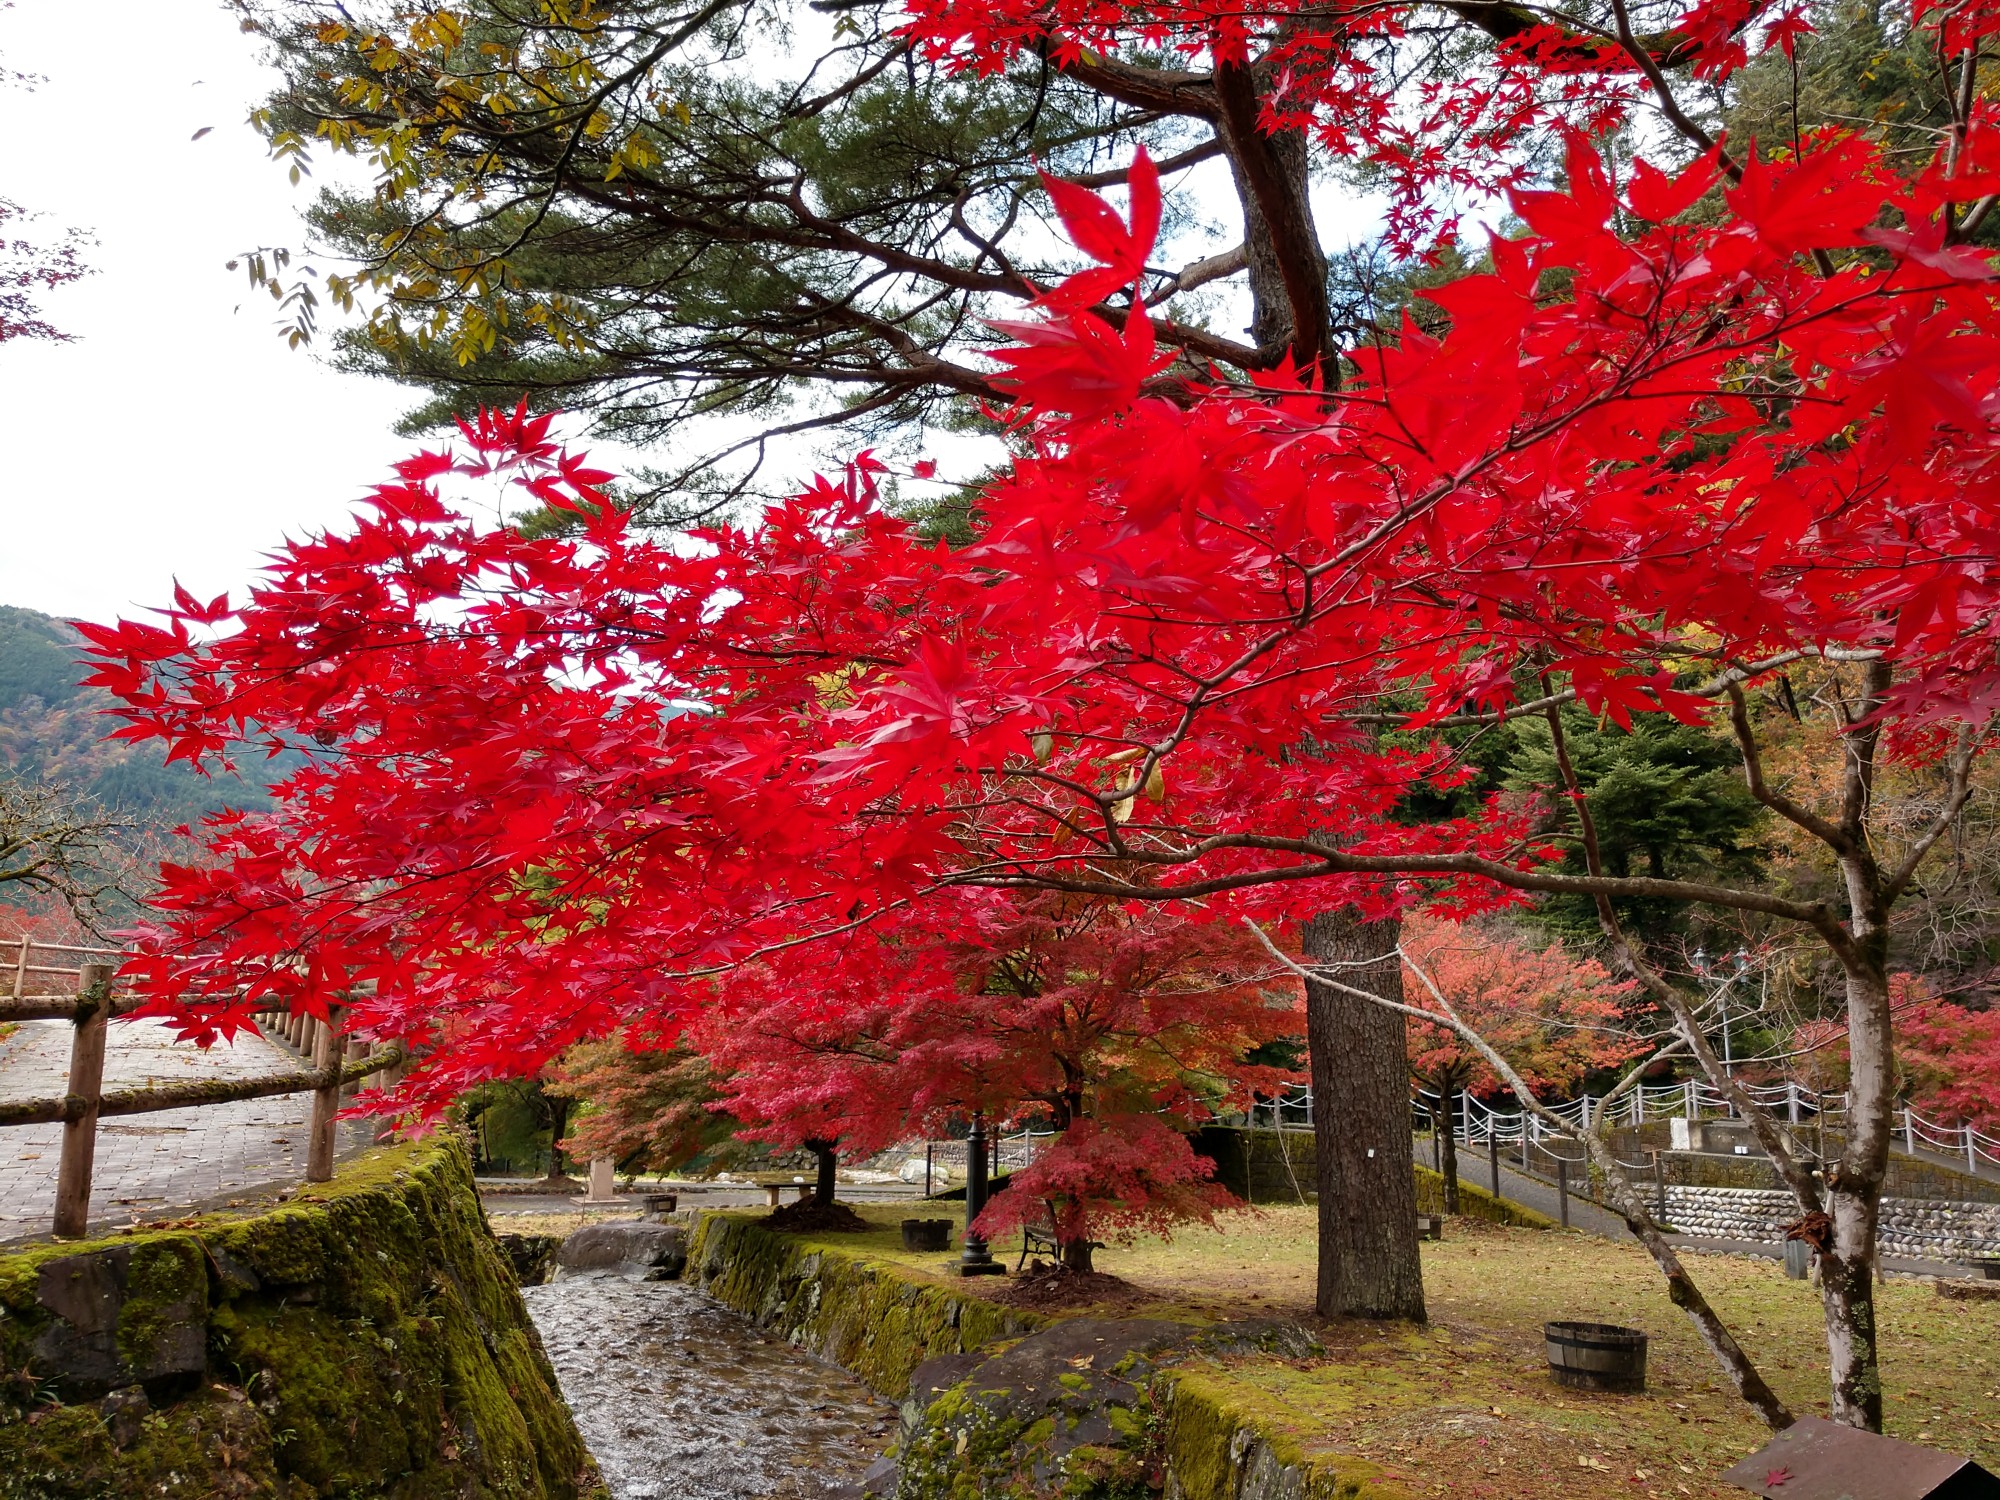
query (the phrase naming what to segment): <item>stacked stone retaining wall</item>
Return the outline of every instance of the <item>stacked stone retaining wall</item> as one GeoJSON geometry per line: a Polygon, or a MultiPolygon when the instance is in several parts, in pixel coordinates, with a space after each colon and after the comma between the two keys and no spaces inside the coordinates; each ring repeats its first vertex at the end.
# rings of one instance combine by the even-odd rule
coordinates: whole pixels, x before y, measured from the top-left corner
{"type": "Polygon", "coordinates": [[[582,1500],[604,1494],[506,1262],[485,1223],[464,1151],[454,1140],[440,1139],[373,1153],[271,1212],[191,1219],[168,1229],[0,1255],[0,1500],[217,1500],[245,1495],[350,1500],[582,1500]]]}
{"type": "MultiPolygon", "coordinates": [[[[1890,1256],[1945,1261],[2000,1254],[2000,1205],[1887,1198],[1883,1200],[1879,1235],[1882,1251],[1890,1256]]],[[[1666,1190],[1666,1219],[1679,1232],[1706,1238],[1733,1239],[1776,1244],[1784,1240],[1783,1226],[1799,1217],[1797,1201],[1789,1191],[1669,1185],[1666,1190]]]]}

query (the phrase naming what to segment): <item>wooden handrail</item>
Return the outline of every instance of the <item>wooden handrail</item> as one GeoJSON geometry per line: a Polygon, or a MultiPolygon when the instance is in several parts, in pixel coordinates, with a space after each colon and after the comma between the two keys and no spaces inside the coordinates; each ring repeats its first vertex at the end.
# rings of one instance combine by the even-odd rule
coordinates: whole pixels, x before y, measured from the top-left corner
{"type": "MultiPolygon", "coordinates": [[[[397,1065],[406,1057],[402,1044],[393,1044],[381,1054],[347,1063],[344,1067],[240,1079],[174,1083],[102,1094],[96,1110],[100,1118],[233,1102],[340,1087],[397,1065]]],[[[80,1119],[89,1111],[90,1101],[76,1094],[63,1097],[0,1103],[0,1127],[67,1122],[80,1119]]]]}
{"type": "MultiPolygon", "coordinates": [[[[96,1002],[82,994],[64,995],[33,995],[15,999],[0,998],[0,1023],[39,1019],[59,1019],[79,1023],[94,1012],[96,1002]]],[[[115,1017],[131,1013],[143,1003],[138,996],[113,996],[109,1003],[111,1016],[115,1017]]]]}

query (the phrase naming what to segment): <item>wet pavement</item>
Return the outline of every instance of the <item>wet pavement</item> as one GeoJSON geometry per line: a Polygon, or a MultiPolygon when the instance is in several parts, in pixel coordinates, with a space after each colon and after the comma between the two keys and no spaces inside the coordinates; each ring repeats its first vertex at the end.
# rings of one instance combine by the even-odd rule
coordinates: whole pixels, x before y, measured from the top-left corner
{"type": "Polygon", "coordinates": [[[522,1289],[569,1404],[615,1500],[817,1500],[842,1494],[888,1446],[895,1433],[896,1411],[851,1376],[773,1338],[697,1290],[676,1282],[644,1282],[617,1275],[591,1275],[522,1289]]]}

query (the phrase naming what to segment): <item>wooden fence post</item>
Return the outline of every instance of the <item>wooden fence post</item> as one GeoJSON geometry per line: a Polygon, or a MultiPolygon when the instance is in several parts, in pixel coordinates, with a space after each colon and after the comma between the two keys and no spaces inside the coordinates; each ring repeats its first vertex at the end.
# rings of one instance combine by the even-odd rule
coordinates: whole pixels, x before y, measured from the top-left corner
{"type": "Polygon", "coordinates": [[[74,1025],[68,1093],[88,1101],[84,1115],[64,1123],[53,1233],[57,1238],[82,1238],[86,1235],[99,1101],[101,1095],[110,1005],[111,965],[99,963],[81,967],[82,994],[91,1002],[88,1013],[74,1025]]]}
{"type": "Polygon", "coordinates": [[[1554,1159],[1557,1194],[1559,1199],[1560,1221],[1563,1228],[1570,1228],[1570,1216],[1568,1170],[1568,1160],[1557,1155],[1554,1159]]]}
{"type": "MultiPolygon", "coordinates": [[[[331,1181],[333,1174],[337,1115],[340,1090],[338,1084],[313,1090],[306,1181],[313,1183],[331,1181]]],[[[335,1065],[342,1053],[337,1033],[330,1020],[315,1022],[312,1052],[312,1065],[315,1071],[323,1071],[335,1065]]]]}
{"type": "Polygon", "coordinates": [[[1488,1150],[1490,1177],[1490,1185],[1492,1196],[1497,1200],[1501,1197],[1500,1184],[1500,1144],[1497,1130],[1489,1129],[1488,1150]]]}

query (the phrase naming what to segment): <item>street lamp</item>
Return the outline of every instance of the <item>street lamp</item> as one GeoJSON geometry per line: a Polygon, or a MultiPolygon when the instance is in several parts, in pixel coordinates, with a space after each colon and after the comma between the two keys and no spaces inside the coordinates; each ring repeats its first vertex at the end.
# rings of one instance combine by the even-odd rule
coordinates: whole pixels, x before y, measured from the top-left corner
{"type": "Polygon", "coordinates": [[[987,1242],[972,1227],[988,1202],[987,1142],[983,1112],[975,1110],[971,1118],[971,1127],[967,1142],[966,1221],[961,1258],[949,1267],[951,1273],[962,1276],[1005,1275],[1005,1266],[991,1256],[987,1242]]]}

